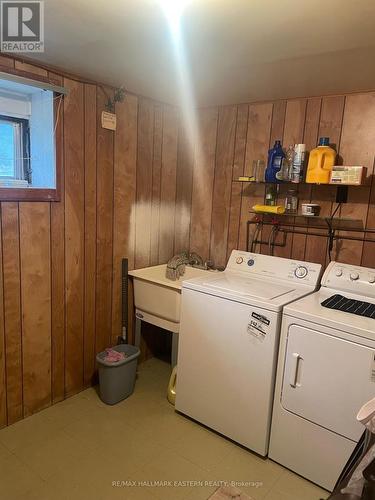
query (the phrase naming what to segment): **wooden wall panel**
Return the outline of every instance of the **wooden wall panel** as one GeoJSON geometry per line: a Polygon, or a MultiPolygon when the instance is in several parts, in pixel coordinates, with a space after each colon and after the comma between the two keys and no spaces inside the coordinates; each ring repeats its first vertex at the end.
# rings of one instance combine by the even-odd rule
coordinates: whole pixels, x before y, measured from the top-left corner
{"type": "Polygon", "coordinates": [[[234,155],[232,177],[233,181],[231,191],[230,207],[229,212],[228,234],[227,249],[227,259],[228,259],[232,250],[238,248],[239,233],[241,209],[242,191],[243,187],[240,183],[236,182],[239,177],[243,175],[245,163],[246,143],[248,120],[248,105],[241,105],[237,107],[236,127],[235,136],[234,155]]]}
{"type": "Polygon", "coordinates": [[[282,140],[284,135],[285,119],[286,112],[287,102],[286,100],[282,100],[273,102],[271,130],[269,145],[270,149],[273,146],[276,140],[282,140]]]}
{"type": "MultiPolygon", "coordinates": [[[[344,107],[345,99],[342,95],[337,97],[325,97],[321,99],[321,103],[318,133],[316,143],[320,137],[329,137],[332,145],[339,151],[340,143],[340,137],[344,107]]],[[[311,191],[311,200],[318,200],[321,207],[321,216],[327,216],[331,215],[333,209],[333,205],[336,195],[336,188],[325,186],[312,186],[311,191]]],[[[309,237],[309,244],[306,248],[306,259],[325,265],[328,259],[327,252],[327,241],[319,237],[309,237]]],[[[319,115],[316,110],[315,116],[319,115]]]]}
{"type": "Polygon", "coordinates": [[[84,291],[84,132],[84,107],[83,84],[65,78],[64,84],[70,91],[64,102],[64,153],[65,181],[65,279],[66,290],[65,294],[66,306],[65,363],[65,391],[67,395],[74,394],[83,388],[83,341],[84,291]]]}
{"type": "MultiPolygon", "coordinates": [[[[272,114],[271,129],[269,145],[269,149],[273,147],[276,140],[282,140],[284,132],[285,117],[287,101],[281,100],[273,103],[272,114]]],[[[262,253],[269,254],[269,247],[268,243],[271,232],[271,227],[263,227],[261,234],[262,241],[267,243],[260,245],[260,251],[258,247],[258,250],[262,253]]],[[[265,166],[268,164],[265,162],[265,166]]]]}
{"type": "MultiPolygon", "coordinates": [[[[260,159],[267,162],[268,147],[270,138],[273,103],[262,103],[260,104],[253,104],[249,105],[249,111],[247,137],[244,172],[245,175],[252,175],[253,161],[260,159]]],[[[246,185],[243,190],[241,204],[240,230],[239,239],[239,249],[245,250],[247,245],[246,236],[247,227],[246,223],[250,216],[249,212],[254,204],[263,204],[265,191],[264,185],[257,185],[246,185]]]]}
{"type": "Polygon", "coordinates": [[[97,155],[96,142],[97,138],[96,121],[97,112],[96,110],[97,98],[95,85],[86,84],[84,88],[84,224],[84,330],[83,334],[84,350],[84,386],[90,385],[95,371],[96,319],[96,250],[97,226],[97,168],[96,161],[97,155]]]}
{"type": "MultiPolygon", "coordinates": [[[[362,263],[365,267],[375,268],[375,249],[374,244],[367,241],[365,241],[363,246],[362,263]]],[[[375,230],[375,183],[372,177],[371,183],[372,182],[371,188],[370,199],[368,210],[366,227],[369,229],[375,230]]],[[[366,240],[373,239],[374,235],[369,234],[366,236],[366,240]]]]}
{"type": "Polygon", "coordinates": [[[163,127],[163,107],[161,104],[154,107],[154,119],[153,142],[152,175],[151,214],[150,257],[150,265],[155,265],[159,263],[159,244],[160,222],[161,194],[162,159],[163,127]]]}
{"type": "MultiPolygon", "coordinates": [[[[307,151],[310,151],[317,146],[322,99],[318,97],[319,98],[312,98],[307,100],[306,117],[303,142],[306,144],[307,151]]],[[[308,236],[310,237],[305,237],[304,259],[307,260],[315,259],[318,263],[322,260],[317,257],[321,251],[323,242],[320,237],[308,236]],[[307,243],[307,238],[308,240],[308,246],[307,243]]],[[[311,202],[315,197],[313,194],[316,186],[308,187],[306,185],[304,189],[306,202],[311,202]]],[[[320,195],[324,196],[327,191],[322,190],[320,195]]],[[[299,207],[305,201],[299,201],[299,207]]],[[[306,166],[308,161],[308,157],[307,155],[306,166]]],[[[320,197],[320,201],[322,201],[322,197],[320,197]]],[[[323,248],[323,252],[325,255],[325,251],[323,248]]],[[[323,263],[324,261],[324,255],[323,257],[323,263]]]]}
{"type": "MultiPolygon", "coordinates": [[[[286,148],[295,144],[302,143],[303,139],[304,128],[306,112],[306,99],[297,99],[295,100],[288,100],[286,106],[284,126],[282,144],[286,148]]],[[[275,247],[274,255],[282,257],[301,259],[303,256],[305,244],[304,238],[296,235],[288,235],[287,238],[285,247],[275,247]]],[[[286,185],[279,185],[278,203],[283,206],[287,192],[287,190],[294,186],[286,185]]],[[[300,202],[303,198],[300,195],[300,202]]],[[[298,186],[295,187],[298,191],[298,186]]]]}
{"type": "Polygon", "coordinates": [[[183,124],[180,123],[178,139],[178,151],[176,181],[176,195],[175,218],[175,225],[174,250],[176,254],[189,250],[190,228],[190,223],[192,199],[193,166],[194,164],[194,154],[188,140],[183,124]]]}
{"type": "Polygon", "coordinates": [[[109,89],[99,88],[97,92],[97,213],[97,231],[96,296],[96,352],[100,352],[111,344],[111,335],[112,313],[111,309],[112,299],[113,246],[113,193],[114,187],[113,182],[114,178],[113,161],[113,132],[101,127],[100,120],[101,114],[109,97],[114,96],[109,89]]]}
{"type": "Polygon", "coordinates": [[[176,194],[177,149],[178,139],[179,114],[177,109],[169,106],[164,106],[163,127],[162,153],[161,174],[160,201],[159,249],[159,254],[158,263],[166,263],[174,253],[175,210],[176,194]]]}
{"type": "Polygon", "coordinates": [[[19,227],[19,216],[18,203],[1,203],[2,227],[3,273],[4,299],[4,325],[6,353],[6,379],[7,401],[8,423],[13,423],[23,418],[22,357],[21,285],[20,268],[19,227]]]}
{"type": "Polygon", "coordinates": [[[137,155],[137,175],[136,198],[136,219],[135,254],[135,267],[140,268],[148,266],[150,262],[151,230],[152,177],[153,145],[154,119],[154,106],[152,101],[140,97],[138,111],[138,132],[137,155]]]}
{"type": "MultiPolygon", "coordinates": [[[[59,203],[51,203],[51,231],[50,235],[51,243],[51,333],[52,335],[51,343],[52,395],[52,402],[56,403],[63,400],[65,395],[65,198],[63,195],[59,203]]],[[[57,102],[55,119],[56,127],[56,131],[55,140],[57,145],[56,151],[60,156],[56,158],[60,165],[61,173],[61,192],[65,193],[64,156],[64,114],[63,105],[57,102]]],[[[60,75],[51,74],[57,82],[61,85],[63,84],[63,79],[60,75]]]]}
{"type": "Polygon", "coordinates": [[[0,210],[0,428],[4,427],[7,423],[7,413],[6,394],[7,396],[6,387],[6,360],[5,345],[4,322],[4,299],[3,290],[4,292],[3,283],[3,267],[2,244],[1,212],[1,207],[0,210]]]}
{"type": "MultiPolygon", "coordinates": [[[[117,128],[115,132],[101,129],[101,113],[113,93],[112,89],[46,70],[33,64],[16,61],[17,68],[33,76],[48,76],[51,82],[67,87],[69,93],[59,107],[59,99],[55,100],[55,110],[59,112],[56,124],[56,149],[62,176],[62,200],[55,203],[1,203],[0,223],[0,426],[11,423],[79,391],[94,381],[96,352],[116,342],[121,330],[121,258],[128,257],[129,269],[168,260],[180,244],[189,247],[193,154],[189,147],[184,148],[185,164],[179,162],[178,145],[184,142],[178,109],[165,104],[127,94],[124,102],[116,104],[117,128]]],[[[130,284],[129,297],[129,342],[133,341],[132,289],[130,284]]],[[[14,59],[1,55],[0,63],[3,70],[14,67],[14,59]]],[[[215,150],[216,128],[209,144],[215,150]]]]}
{"type": "Polygon", "coordinates": [[[191,222],[190,239],[190,250],[198,253],[205,260],[209,259],[211,226],[213,187],[215,164],[215,154],[217,133],[218,109],[216,107],[199,110],[198,115],[198,119],[200,143],[196,145],[194,164],[193,180],[191,222]]]}
{"type": "Polygon", "coordinates": [[[117,126],[115,138],[114,177],[114,229],[113,252],[113,281],[112,304],[112,341],[121,333],[121,258],[128,258],[129,269],[134,269],[135,233],[135,197],[137,146],[137,125],[138,99],[134,96],[127,96],[125,102],[116,104],[117,126]]]}
{"type": "Polygon", "coordinates": [[[216,160],[213,193],[211,234],[210,251],[210,260],[220,266],[225,266],[227,259],[228,231],[229,227],[229,217],[233,171],[235,135],[236,129],[237,110],[237,106],[228,106],[220,108],[218,122],[216,153],[216,160]]]}
{"type": "Polygon", "coordinates": [[[22,316],[23,395],[24,415],[29,415],[51,404],[51,281],[50,220],[50,205],[46,203],[31,203],[20,203],[19,210],[20,238],[20,245],[22,316]]]}
{"type": "Polygon", "coordinates": [[[16,60],[15,63],[15,69],[22,71],[45,77],[48,73],[46,69],[39,67],[36,65],[16,60]]]}
{"type": "MultiPolygon", "coordinates": [[[[346,164],[351,164],[364,165],[367,169],[367,182],[366,187],[356,188],[350,188],[349,193],[348,204],[342,207],[341,214],[344,217],[349,217],[362,220],[367,222],[367,217],[370,200],[371,183],[373,182],[374,164],[374,153],[375,119],[374,113],[375,101],[375,93],[362,94],[347,96],[345,106],[345,112],[341,140],[340,154],[344,159],[346,164]]],[[[345,241],[340,248],[340,258],[354,264],[361,264],[363,249],[363,242],[345,241]]]]}
{"type": "Polygon", "coordinates": [[[8,57],[0,55],[0,65],[4,67],[5,68],[14,68],[15,62],[14,60],[8,57]]]}
{"type": "MultiPolygon", "coordinates": [[[[273,146],[275,140],[282,139],[284,147],[299,142],[305,142],[308,151],[315,147],[319,137],[328,136],[339,152],[338,161],[351,165],[357,164],[366,166],[370,171],[366,186],[359,188],[353,187],[349,189],[348,203],[344,204],[339,215],[360,220],[370,228],[375,228],[375,186],[371,176],[374,165],[374,153],[373,140],[375,129],[374,121],[375,101],[375,94],[370,92],[356,95],[316,97],[268,103],[260,103],[238,106],[235,126],[236,132],[234,151],[233,176],[229,207],[221,218],[224,229],[228,223],[228,234],[224,230],[221,239],[215,239],[215,248],[219,248],[227,242],[227,259],[232,248],[246,249],[246,222],[253,217],[249,212],[254,204],[263,201],[264,189],[262,185],[239,184],[234,181],[240,174],[252,174],[252,160],[259,158],[266,158],[268,148],[273,146]],[[243,148],[239,147],[237,152],[237,142],[239,136],[246,137],[246,155],[243,161],[243,148]],[[250,114],[245,119],[247,107],[250,114]]],[[[275,255],[321,263],[325,266],[328,262],[327,247],[327,239],[315,236],[312,229],[310,235],[289,235],[286,247],[275,247],[275,255]]],[[[373,236],[368,235],[366,242],[338,241],[332,253],[332,258],[346,262],[351,262],[375,267],[374,244],[369,241],[373,236]]],[[[336,188],[329,186],[316,186],[300,185],[295,187],[299,190],[299,204],[310,201],[319,203],[322,207],[321,214],[329,217],[336,207],[336,188]]],[[[211,228],[200,235],[204,238],[199,247],[204,248],[209,234],[212,242],[214,228],[218,225],[214,208],[211,214],[211,228]]],[[[223,181],[222,166],[220,162],[221,153],[216,155],[214,176],[223,181]]],[[[281,185],[279,195],[279,203],[283,205],[287,189],[293,186],[281,185]]],[[[267,227],[262,229],[261,240],[267,242],[271,228],[267,227]]],[[[254,250],[268,253],[268,244],[264,244],[254,250]]],[[[220,134],[217,133],[216,151],[220,150],[220,134]]],[[[193,200],[192,214],[200,205],[193,200]]],[[[226,107],[219,107],[219,117],[224,111],[226,107]]],[[[212,124],[211,134],[215,134],[215,124],[212,124]]],[[[207,191],[207,203],[209,208],[210,195],[207,191]]],[[[213,192],[215,206],[216,180],[213,192]]],[[[226,154],[230,154],[231,146],[225,149],[226,154]]],[[[192,232],[196,220],[192,218],[192,232]]],[[[357,232],[356,236],[363,237],[365,235],[357,232]]],[[[206,137],[210,131],[205,130],[206,137]]],[[[280,236],[276,241],[281,242],[280,236]]]]}

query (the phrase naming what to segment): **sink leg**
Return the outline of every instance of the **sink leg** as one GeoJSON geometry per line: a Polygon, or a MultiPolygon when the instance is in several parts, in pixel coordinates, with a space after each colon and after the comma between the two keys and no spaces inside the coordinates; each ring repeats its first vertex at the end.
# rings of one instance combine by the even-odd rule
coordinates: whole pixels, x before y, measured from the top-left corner
{"type": "Polygon", "coordinates": [[[141,340],[141,329],[142,323],[141,319],[137,318],[136,317],[135,324],[135,346],[139,348],[140,348],[141,340]]]}
{"type": "Polygon", "coordinates": [[[178,345],[178,338],[179,334],[177,333],[172,333],[172,346],[171,361],[172,367],[173,367],[177,365],[178,345]]]}

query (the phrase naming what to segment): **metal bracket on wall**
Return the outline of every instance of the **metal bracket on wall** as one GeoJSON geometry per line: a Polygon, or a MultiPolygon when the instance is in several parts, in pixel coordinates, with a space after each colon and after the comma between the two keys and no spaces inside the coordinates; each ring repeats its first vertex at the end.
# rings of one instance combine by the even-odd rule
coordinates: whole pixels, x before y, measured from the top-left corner
{"type": "Polygon", "coordinates": [[[286,247],[287,239],[288,234],[310,236],[326,238],[328,241],[328,248],[329,254],[333,249],[334,242],[340,240],[358,241],[362,242],[375,243],[375,238],[366,238],[366,235],[375,234],[375,229],[364,229],[362,220],[347,219],[327,217],[312,218],[302,217],[307,222],[297,222],[302,216],[291,216],[285,218],[290,220],[281,220],[283,217],[269,216],[265,215],[257,216],[252,220],[247,221],[247,251],[252,251],[258,245],[269,245],[269,241],[264,241],[257,236],[261,234],[263,227],[268,226],[274,227],[277,226],[277,232],[283,234],[283,238],[281,242],[274,241],[271,246],[280,247],[286,247]],[[257,230],[252,238],[250,236],[250,227],[256,224],[257,230]],[[359,235],[341,234],[343,233],[362,233],[359,235]]]}

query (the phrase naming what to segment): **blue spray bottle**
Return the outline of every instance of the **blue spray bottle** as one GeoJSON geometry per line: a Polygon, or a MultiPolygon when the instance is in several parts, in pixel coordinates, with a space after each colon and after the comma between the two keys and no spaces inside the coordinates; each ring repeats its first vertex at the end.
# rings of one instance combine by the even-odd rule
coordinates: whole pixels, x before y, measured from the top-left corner
{"type": "Polygon", "coordinates": [[[284,152],[282,148],[281,141],[277,140],[274,145],[272,149],[269,150],[267,167],[265,173],[265,181],[274,183],[275,182],[281,182],[282,179],[280,179],[278,174],[280,171],[282,166],[282,162],[285,156],[284,152]]]}

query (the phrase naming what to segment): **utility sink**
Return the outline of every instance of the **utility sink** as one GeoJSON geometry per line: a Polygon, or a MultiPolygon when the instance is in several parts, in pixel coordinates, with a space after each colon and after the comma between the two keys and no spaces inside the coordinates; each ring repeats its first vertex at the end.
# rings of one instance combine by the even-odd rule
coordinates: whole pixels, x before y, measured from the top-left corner
{"type": "Polygon", "coordinates": [[[166,329],[175,333],[179,332],[181,293],[182,281],[202,276],[216,271],[204,270],[188,266],[185,267],[185,273],[179,280],[173,281],[166,277],[166,264],[130,271],[129,275],[133,277],[134,289],[134,298],[137,318],[166,329]]]}

